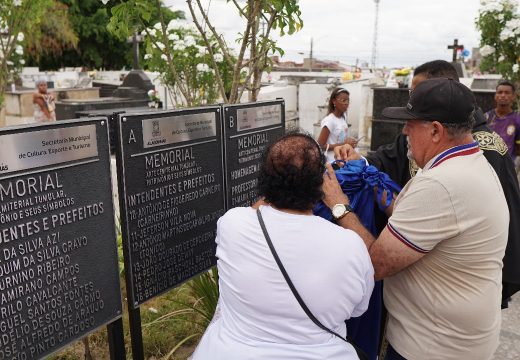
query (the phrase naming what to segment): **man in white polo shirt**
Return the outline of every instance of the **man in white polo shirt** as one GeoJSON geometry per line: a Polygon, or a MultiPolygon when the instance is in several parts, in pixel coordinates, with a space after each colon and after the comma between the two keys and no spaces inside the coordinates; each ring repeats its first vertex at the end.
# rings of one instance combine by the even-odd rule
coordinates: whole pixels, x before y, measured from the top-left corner
{"type": "MultiPolygon", "coordinates": [[[[355,214],[349,212],[348,199],[342,192],[335,177],[324,176],[325,203],[331,207],[339,225],[360,234],[369,250],[377,278],[385,278],[384,299],[389,312],[387,335],[390,345],[386,359],[392,360],[399,359],[490,359],[498,345],[500,327],[501,269],[508,233],[509,213],[502,188],[496,174],[471,136],[475,99],[467,87],[451,79],[431,79],[420,83],[413,92],[406,108],[387,108],[382,112],[385,117],[407,121],[403,131],[408,137],[409,156],[414,159],[422,171],[408,182],[396,200],[387,226],[376,240],[363,226],[355,214]]],[[[329,165],[326,173],[333,173],[329,165]]]]}

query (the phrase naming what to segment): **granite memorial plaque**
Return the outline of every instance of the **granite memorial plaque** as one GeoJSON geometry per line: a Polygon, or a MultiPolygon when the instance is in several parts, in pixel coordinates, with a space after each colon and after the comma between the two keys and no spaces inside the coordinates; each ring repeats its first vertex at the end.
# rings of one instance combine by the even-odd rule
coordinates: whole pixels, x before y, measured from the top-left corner
{"type": "Polygon", "coordinates": [[[224,212],[223,172],[220,107],[206,107],[153,114],[119,115],[118,155],[119,159],[118,171],[120,180],[120,199],[123,224],[125,263],[129,286],[130,303],[135,307],[208,269],[215,264],[215,245],[216,221],[224,212]]]}
{"type": "Polygon", "coordinates": [[[0,130],[0,359],[38,359],[43,358],[121,316],[122,311],[110,167],[108,135],[106,119],[88,119],[4,129],[0,130]]]}
{"type": "Polygon", "coordinates": [[[262,153],[270,144],[285,133],[285,113],[283,100],[275,100],[277,101],[259,102],[247,104],[223,105],[224,118],[223,123],[225,140],[226,194],[226,209],[241,206],[250,206],[258,199],[257,185],[262,153]]]}

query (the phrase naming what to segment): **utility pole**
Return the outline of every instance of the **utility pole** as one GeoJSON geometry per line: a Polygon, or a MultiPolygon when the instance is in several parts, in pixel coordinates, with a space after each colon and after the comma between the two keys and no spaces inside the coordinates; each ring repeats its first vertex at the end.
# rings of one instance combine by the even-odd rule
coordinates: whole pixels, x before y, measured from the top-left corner
{"type": "Polygon", "coordinates": [[[374,69],[376,68],[377,52],[377,48],[378,28],[379,6],[379,4],[380,0],[374,0],[375,4],[375,16],[374,27],[373,40],[372,49],[371,64],[371,68],[374,69]]]}
{"type": "Polygon", "coordinates": [[[311,36],[310,48],[309,65],[309,71],[312,71],[313,65],[313,39],[311,36]]]}

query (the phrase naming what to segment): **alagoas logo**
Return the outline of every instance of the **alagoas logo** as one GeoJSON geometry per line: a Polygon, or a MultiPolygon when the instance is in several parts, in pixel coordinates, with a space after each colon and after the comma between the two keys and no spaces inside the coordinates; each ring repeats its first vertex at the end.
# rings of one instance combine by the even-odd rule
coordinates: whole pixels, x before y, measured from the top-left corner
{"type": "Polygon", "coordinates": [[[147,145],[158,145],[166,143],[166,139],[165,139],[161,137],[162,133],[160,127],[160,123],[158,120],[154,120],[153,122],[152,120],[152,139],[150,139],[147,143],[147,145]]]}
{"type": "Polygon", "coordinates": [[[153,121],[152,122],[152,135],[153,137],[157,137],[161,136],[160,124],[159,121],[155,120],[153,121]]]}
{"type": "Polygon", "coordinates": [[[9,170],[9,168],[7,164],[1,163],[0,164],[0,172],[4,172],[9,170]]]}

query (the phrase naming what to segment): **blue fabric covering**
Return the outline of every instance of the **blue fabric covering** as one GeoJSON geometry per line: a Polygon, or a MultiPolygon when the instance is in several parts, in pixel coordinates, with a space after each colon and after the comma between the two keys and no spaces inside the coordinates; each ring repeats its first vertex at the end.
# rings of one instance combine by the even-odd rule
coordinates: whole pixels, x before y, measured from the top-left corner
{"type": "MultiPolygon", "coordinates": [[[[344,193],[348,196],[351,206],[365,227],[375,236],[377,236],[374,220],[374,213],[376,200],[380,210],[384,211],[391,203],[393,199],[393,193],[399,193],[401,189],[386,173],[379,172],[377,168],[366,164],[365,160],[353,160],[345,163],[338,161],[333,162],[339,165],[344,165],[335,171],[336,176],[341,187],[344,193]],[[385,206],[381,206],[381,200],[384,189],[389,193],[385,206]],[[377,187],[377,194],[375,199],[374,187],[377,187]]],[[[333,219],[331,211],[323,202],[319,202],[313,210],[314,214],[330,221],[333,219]]]]}
{"type": "MultiPolygon", "coordinates": [[[[382,211],[392,203],[394,193],[400,192],[401,188],[385,173],[379,172],[377,168],[366,164],[365,160],[354,160],[344,163],[343,167],[335,171],[339,183],[344,193],[348,196],[351,206],[363,224],[374,236],[378,236],[374,220],[375,203],[382,211]],[[381,206],[381,199],[385,189],[389,195],[385,204],[381,206]],[[373,190],[377,186],[377,193],[373,190]]],[[[382,301],[382,281],[376,281],[368,309],[362,316],[346,320],[348,334],[356,344],[365,351],[371,360],[376,360],[379,351],[381,327],[382,301]]],[[[313,210],[314,214],[332,221],[332,215],[330,209],[321,201],[313,210]]],[[[343,162],[335,161],[339,165],[343,165],[343,162]]]]}

